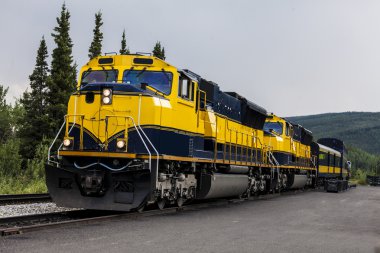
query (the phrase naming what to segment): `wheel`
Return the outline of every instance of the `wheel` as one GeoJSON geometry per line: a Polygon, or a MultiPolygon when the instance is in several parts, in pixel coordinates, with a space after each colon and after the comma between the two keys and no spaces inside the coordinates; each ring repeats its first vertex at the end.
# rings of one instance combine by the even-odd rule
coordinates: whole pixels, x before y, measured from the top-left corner
{"type": "Polygon", "coordinates": [[[178,198],[177,201],[177,205],[178,207],[182,207],[185,201],[183,198],[178,198]]]}
{"type": "Polygon", "coordinates": [[[163,199],[161,199],[157,201],[158,208],[161,210],[163,210],[165,206],[165,200],[163,199]]]}
{"type": "Polygon", "coordinates": [[[146,205],[144,204],[142,205],[141,206],[137,208],[137,212],[142,213],[144,210],[146,205]]]}

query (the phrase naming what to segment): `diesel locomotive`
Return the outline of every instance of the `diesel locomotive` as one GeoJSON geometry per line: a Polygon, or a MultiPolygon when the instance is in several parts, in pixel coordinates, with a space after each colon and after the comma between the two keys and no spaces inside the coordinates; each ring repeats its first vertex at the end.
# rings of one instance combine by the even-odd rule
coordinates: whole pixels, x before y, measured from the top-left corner
{"type": "Polygon", "coordinates": [[[46,165],[46,181],[51,198],[60,206],[94,209],[126,211],[140,209],[149,204],[157,204],[161,209],[167,204],[182,205],[189,200],[239,196],[246,197],[251,195],[282,191],[294,188],[315,187],[330,180],[347,181],[349,176],[344,146],[341,141],[334,139],[324,139],[314,144],[311,132],[299,125],[290,122],[273,114],[268,114],[265,109],[234,92],[221,92],[219,85],[185,69],[179,69],[156,57],[136,54],[99,56],[89,61],[80,71],[77,89],[69,98],[68,111],[61,128],[49,149],[48,161],[46,165]]]}

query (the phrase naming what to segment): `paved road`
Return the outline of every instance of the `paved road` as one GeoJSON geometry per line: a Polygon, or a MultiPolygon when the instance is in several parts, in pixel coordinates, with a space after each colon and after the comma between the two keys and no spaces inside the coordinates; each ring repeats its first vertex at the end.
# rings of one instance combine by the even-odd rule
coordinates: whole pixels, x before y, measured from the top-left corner
{"type": "Polygon", "coordinates": [[[8,237],[0,239],[0,252],[109,252],[218,252],[330,252],[365,252],[380,253],[380,187],[359,187],[346,192],[341,193],[307,192],[264,200],[248,201],[241,203],[158,216],[102,222],[95,224],[52,229],[8,237]]]}

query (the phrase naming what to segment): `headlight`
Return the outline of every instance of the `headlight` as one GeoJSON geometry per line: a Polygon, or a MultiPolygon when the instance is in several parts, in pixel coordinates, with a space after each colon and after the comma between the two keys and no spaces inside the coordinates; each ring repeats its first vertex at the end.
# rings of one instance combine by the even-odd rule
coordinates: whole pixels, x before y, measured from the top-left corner
{"type": "Polygon", "coordinates": [[[111,94],[111,90],[109,89],[104,89],[103,91],[103,95],[106,97],[110,96],[111,94]]]}
{"type": "Polygon", "coordinates": [[[103,97],[103,104],[110,104],[111,100],[109,97],[103,97]]]}
{"type": "Polygon", "coordinates": [[[71,144],[71,140],[69,139],[64,139],[63,144],[65,147],[69,147],[71,144]]]}
{"type": "Polygon", "coordinates": [[[125,141],[121,140],[117,141],[117,145],[116,143],[118,149],[121,149],[125,147],[125,141]]]}
{"type": "Polygon", "coordinates": [[[102,103],[106,105],[108,105],[112,103],[112,90],[108,88],[104,88],[106,89],[103,89],[102,94],[102,103]]]}

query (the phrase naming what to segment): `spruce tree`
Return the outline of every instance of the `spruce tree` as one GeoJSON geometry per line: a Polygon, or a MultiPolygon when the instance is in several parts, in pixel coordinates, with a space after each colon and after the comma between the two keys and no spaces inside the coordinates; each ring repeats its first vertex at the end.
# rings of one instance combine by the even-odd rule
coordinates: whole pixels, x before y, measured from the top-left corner
{"type": "Polygon", "coordinates": [[[161,56],[162,58],[160,59],[165,60],[166,58],[165,53],[165,49],[166,48],[162,47],[161,56]]]}
{"type": "Polygon", "coordinates": [[[129,48],[127,48],[126,41],[125,31],[124,29],[122,36],[121,44],[121,48],[119,52],[120,52],[121,55],[125,55],[130,54],[129,48]]]}
{"type": "Polygon", "coordinates": [[[48,62],[47,64],[48,51],[44,37],[42,37],[39,48],[38,48],[35,67],[32,73],[29,77],[31,92],[25,91],[20,101],[24,109],[24,114],[19,131],[19,135],[23,144],[20,151],[23,158],[30,159],[34,157],[35,150],[39,143],[43,140],[44,136],[49,130],[49,119],[47,113],[46,98],[47,100],[47,81],[49,73],[48,62]]]}
{"type": "Polygon", "coordinates": [[[57,25],[54,29],[54,33],[51,34],[57,47],[52,52],[51,74],[47,81],[48,87],[48,95],[47,99],[48,115],[51,121],[51,126],[49,134],[49,137],[54,137],[63,121],[64,116],[67,112],[67,104],[71,93],[75,90],[76,84],[76,67],[73,63],[72,50],[73,45],[69,34],[70,28],[70,14],[65,5],[63,4],[60,17],[57,18],[57,25]]]}
{"type": "Polygon", "coordinates": [[[90,59],[94,58],[100,55],[101,55],[102,43],[101,45],[103,38],[103,34],[100,30],[100,28],[103,24],[102,19],[102,14],[99,10],[99,12],[95,14],[95,27],[93,30],[93,40],[90,46],[88,55],[90,59]]]}
{"type": "Polygon", "coordinates": [[[10,107],[7,103],[5,98],[7,94],[9,87],[5,88],[4,86],[0,85],[0,144],[4,143],[8,140],[12,133],[12,129],[10,116],[10,107]]]}
{"type": "Polygon", "coordinates": [[[163,60],[167,59],[166,58],[165,55],[165,51],[163,46],[161,49],[161,43],[158,41],[157,41],[152,52],[154,56],[163,60]]]}

